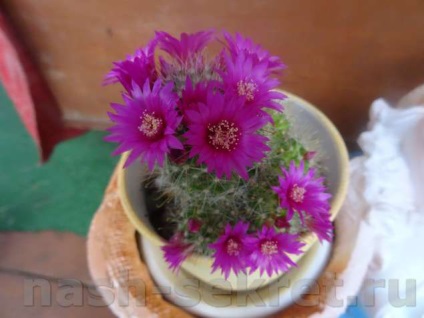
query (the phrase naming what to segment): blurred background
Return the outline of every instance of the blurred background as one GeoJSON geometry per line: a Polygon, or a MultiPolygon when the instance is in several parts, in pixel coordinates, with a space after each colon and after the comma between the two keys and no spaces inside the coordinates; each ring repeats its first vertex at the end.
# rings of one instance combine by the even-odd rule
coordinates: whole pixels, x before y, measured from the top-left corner
{"type": "MultiPolygon", "coordinates": [[[[111,101],[120,101],[120,90],[118,86],[101,87],[101,82],[114,60],[121,59],[148,41],[156,30],[164,30],[174,35],[209,28],[242,33],[265,47],[274,55],[279,55],[288,67],[282,76],[282,88],[309,100],[324,112],[337,126],[351,151],[357,150],[356,138],[366,125],[370,102],[378,97],[383,97],[394,103],[410,90],[424,82],[424,0],[389,1],[287,0],[176,0],[172,1],[156,0],[93,0],[75,1],[53,0],[2,0],[0,4],[1,21],[0,26],[0,71],[3,84],[0,88],[0,164],[4,167],[0,179],[0,247],[3,254],[0,258],[0,304],[3,317],[55,317],[59,315],[55,308],[24,308],[20,296],[23,277],[46,277],[54,282],[59,277],[81,278],[89,287],[91,283],[85,264],[85,238],[92,216],[100,202],[109,177],[117,160],[109,156],[114,146],[103,142],[103,129],[110,125],[106,115],[111,101]],[[46,164],[39,166],[39,153],[46,159],[57,142],[72,136],[77,138],[59,144],[46,164]],[[7,68],[13,65],[24,72],[17,75],[7,68]],[[9,55],[7,43],[13,49],[9,55]]],[[[74,308],[60,316],[92,317],[94,308],[74,308]]],[[[353,308],[349,317],[361,317],[360,310],[353,308]]],[[[95,315],[109,317],[109,313],[100,309],[95,315]]]]}
{"type": "Polygon", "coordinates": [[[122,0],[118,2],[111,0],[62,1],[54,0],[2,0],[2,7],[20,38],[31,51],[32,57],[47,81],[62,110],[66,124],[92,128],[102,128],[109,124],[105,115],[110,101],[119,99],[119,87],[102,88],[100,84],[112,61],[123,58],[138,47],[143,46],[156,30],[165,30],[173,34],[208,28],[244,33],[270,50],[272,54],[281,56],[288,68],[283,77],[283,88],[301,96],[318,106],[333,120],[351,146],[366,121],[368,105],[378,95],[394,101],[424,81],[424,21],[423,17],[424,5],[422,0],[388,1],[375,0],[367,1],[308,0],[304,1],[280,0],[214,0],[180,0],[170,1],[122,0]]]}

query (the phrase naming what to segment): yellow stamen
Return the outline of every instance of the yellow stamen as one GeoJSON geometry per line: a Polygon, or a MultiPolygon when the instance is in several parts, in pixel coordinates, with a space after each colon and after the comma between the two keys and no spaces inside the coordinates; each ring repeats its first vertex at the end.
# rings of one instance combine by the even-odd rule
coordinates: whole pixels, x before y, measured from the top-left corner
{"type": "Polygon", "coordinates": [[[209,142],[215,149],[220,150],[226,150],[230,151],[235,149],[238,144],[240,136],[239,128],[235,126],[235,124],[230,122],[226,120],[221,120],[218,124],[214,125],[208,125],[209,134],[208,135],[209,142]]]}
{"type": "Polygon", "coordinates": [[[292,189],[290,193],[290,198],[294,201],[298,203],[299,203],[303,202],[305,193],[306,193],[306,189],[302,187],[300,187],[296,184],[295,184],[292,189]]]}
{"type": "Polygon", "coordinates": [[[155,112],[149,113],[148,114],[145,110],[140,118],[142,120],[141,124],[138,128],[145,136],[149,137],[153,137],[158,134],[163,124],[163,120],[160,118],[155,116],[155,112]]]}
{"type": "Polygon", "coordinates": [[[246,100],[249,101],[253,101],[255,97],[255,93],[257,90],[257,85],[252,80],[248,81],[246,81],[240,80],[237,84],[237,92],[239,96],[245,96],[246,100]]]}
{"type": "Polygon", "coordinates": [[[274,241],[268,240],[261,244],[261,253],[264,255],[272,255],[278,253],[278,245],[276,241],[274,241]]]}
{"type": "Polygon", "coordinates": [[[239,255],[239,251],[240,247],[239,248],[239,243],[232,239],[229,239],[227,242],[227,254],[231,256],[237,256],[239,255]]]}

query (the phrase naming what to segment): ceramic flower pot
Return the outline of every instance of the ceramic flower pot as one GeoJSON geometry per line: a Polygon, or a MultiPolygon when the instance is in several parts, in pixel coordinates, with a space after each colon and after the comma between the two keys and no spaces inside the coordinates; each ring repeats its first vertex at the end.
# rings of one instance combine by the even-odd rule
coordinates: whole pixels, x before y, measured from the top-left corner
{"type": "MultiPolygon", "coordinates": [[[[322,173],[326,179],[328,190],[332,194],[331,205],[331,219],[334,220],[342,204],[346,194],[348,181],[348,155],[346,147],[339,133],[329,119],[312,105],[304,100],[294,95],[285,93],[289,97],[283,101],[285,112],[292,125],[291,133],[300,138],[305,145],[312,149],[317,150],[317,155],[323,169],[322,173]]],[[[141,189],[140,181],[146,170],[143,164],[138,161],[126,168],[119,170],[118,184],[120,197],[125,211],[131,221],[142,236],[143,240],[147,240],[150,245],[161,246],[166,241],[158,235],[148,218],[143,191],[141,189]]],[[[235,290],[246,290],[258,287],[255,281],[260,282],[263,286],[276,280],[284,274],[274,275],[270,277],[266,275],[260,276],[258,271],[243,277],[231,274],[226,282],[218,270],[211,275],[212,258],[198,255],[191,255],[182,265],[183,270],[206,283],[217,285],[221,288],[235,290]],[[239,284],[242,277],[243,284],[239,284]]],[[[304,253],[300,255],[293,255],[292,260],[296,262],[318,241],[314,234],[307,234],[302,239],[305,244],[303,249],[304,253]]],[[[124,155],[121,160],[122,167],[128,155],[124,155]]]]}

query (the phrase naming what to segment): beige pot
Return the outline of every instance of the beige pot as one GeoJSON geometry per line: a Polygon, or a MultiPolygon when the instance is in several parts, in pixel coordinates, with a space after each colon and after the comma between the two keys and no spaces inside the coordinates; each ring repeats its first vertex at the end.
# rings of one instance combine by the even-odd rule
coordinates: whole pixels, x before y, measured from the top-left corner
{"type": "MultiPolygon", "coordinates": [[[[307,144],[313,142],[314,148],[318,150],[319,158],[322,164],[329,190],[332,195],[331,206],[331,216],[333,221],[345,198],[348,182],[348,155],[346,147],[338,131],[325,115],[308,102],[294,95],[284,92],[288,97],[283,103],[285,107],[285,112],[292,123],[292,132],[307,144]]],[[[157,246],[165,245],[165,240],[158,235],[149,221],[144,200],[144,194],[140,189],[140,181],[145,171],[144,165],[137,161],[125,169],[119,169],[118,186],[121,199],[124,209],[129,218],[143,238],[157,246]]],[[[258,282],[263,286],[278,279],[282,274],[269,277],[265,275],[260,277],[258,271],[244,277],[231,274],[226,283],[218,270],[211,275],[212,258],[198,255],[192,255],[182,264],[182,268],[190,274],[207,283],[211,283],[224,289],[237,290],[248,290],[257,287],[258,282]]],[[[318,241],[315,235],[309,234],[302,239],[306,244],[302,250],[306,253],[318,241]]],[[[293,255],[292,260],[297,262],[303,255],[293,255]]],[[[124,154],[121,159],[122,168],[128,154],[124,154]]]]}

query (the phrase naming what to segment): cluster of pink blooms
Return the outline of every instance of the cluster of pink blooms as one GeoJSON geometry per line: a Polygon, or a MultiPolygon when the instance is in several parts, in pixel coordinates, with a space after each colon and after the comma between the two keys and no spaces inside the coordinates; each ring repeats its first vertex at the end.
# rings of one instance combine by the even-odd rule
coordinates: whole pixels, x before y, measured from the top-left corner
{"type": "Polygon", "coordinates": [[[263,109],[270,108],[282,111],[282,107],[276,100],[285,98],[283,94],[274,90],[280,83],[273,75],[284,68],[283,64],[249,39],[245,39],[238,35],[234,38],[225,32],[226,44],[220,53],[211,60],[207,60],[203,53],[205,48],[211,41],[216,40],[214,32],[205,31],[192,34],[182,34],[179,40],[164,32],[157,32],[155,38],[144,48],[139,50],[125,60],[116,62],[111,72],[107,75],[105,83],[120,82],[125,89],[123,96],[124,105],[114,103],[110,106],[116,111],[109,114],[110,118],[116,125],[110,129],[111,134],[105,139],[121,144],[113,154],[132,151],[125,164],[129,165],[140,156],[152,171],[156,163],[162,167],[167,154],[171,160],[176,159],[171,154],[177,154],[181,157],[196,157],[198,164],[205,164],[209,172],[215,172],[217,176],[230,178],[233,172],[247,179],[247,169],[262,159],[269,148],[265,143],[269,140],[257,132],[272,119],[263,109]],[[183,74],[182,85],[173,81],[178,74],[183,74]],[[165,56],[155,52],[158,47],[165,56]],[[159,62],[154,58],[159,54],[159,62]]]}
{"type": "MultiPolygon", "coordinates": [[[[273,224],[267,224],[255,233],[249,232],[249,223],[240,221],[233,226],[227,224],[224,231],[217,241],[209,246],[214,252],[213,272],[219,268],[226,279],[232,270],[236,275],[240,272],[246,273],[249,267],[251,273],[259,268],[261,276],[265,271],[270,277],[273,273],[285,272],[290,268],[296,265],[287,254],[301,255],[304,244],[300,242],[298,235],[279,231],[275,229],[288,229],[294,212],[298,212],[302,223],[311,231],[317,235],[320,241],[324,240],[331,241],[333,234],[333,227],[331,222],[329,201],[330,197],[323,184],[323,178],[315,178],[315,169],[310,169],[305,173],[303,160],[297,168],[293,161],[288,169],[282,169],[282,174],[279,178],[279,185],[271,188],[276,192],[280,201],[280,207],[288,211],[286,217],[276,217],[273,224]]],[[[175,235],[171,241],[163,248],[166,260],[172,269],[177,270],[185,259],[193,252],[192,247],[184,242],[182,237],[175,235]]],[[[189,223],[189,232],[198,232],[202,226],[201,221],[192,218],[189,223]]]]}
{"type": "MultiPolygon", "coordinates": [[[[120,143],[114,154],[130,153],[126,162],[126,167],[139,158],[152,170],[157,166],[161,167],[166,159],[178,164],[193,157],[198,165],[204,165],[210,173],[214,173],[219,178],[232,178],[233,174],[247,180],[249,169],[266,156],[266,152],[270,150],[267,139],[259,130],[273,121],[266,109],[282,111],[282,105],[276,101],[285,97],[282,93],[274,90],[280,84],[275,75],[284,70],[284,64],[250,39],[238,35],[234,36],[224,32],[221,40],[212,30],[190,34],[183,33],[179,40],[164,32],[157,32],[154,38],[148,45],[121,61],[117,61],[104,80],[106,84],[119,82],[124,87],[123,104],[111,103],[114,113],[108,113],[114,125],[105,140],[120,143]],[[213,58],[207,59],[204,53],[206,46],[212,42],[222,44],[222,50],[213,58]]],[[[232,269],[235,273],[258,270],[271,276],[273,272],[285,271],[294,264],[286,254],[300,254],[302,245],[297,236],[277,230],[287,225],[294,212],[299,212],[302,221],[322,239],[331,240],[332,228],[329,215],[329,196],[325,191],[322,179],[315,178],[313,168],[306,172],[302,162],[298,167],[293,163],[288,170],[283,169],[278,186],[273,187],[280,201],[280,206],[288,211],[285,221],[276,219],[275,224],[264,225],[258,233],[252,233],[247,222],[240,221],[232,226],[228,224],[219,239],[209,247],[215,251],[213,270],[220,269],[227,278],[232,269]]],[[[172,269],[177,270],[186,257],[193,252],[193,248],[185,242],[178,233],[164,248],[165,258],[172,269]]],[[[198,231],[202,225],[199,220],[189,220],[192,233],[198,231]]]]}

